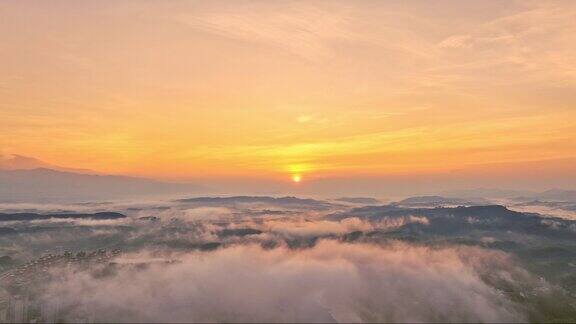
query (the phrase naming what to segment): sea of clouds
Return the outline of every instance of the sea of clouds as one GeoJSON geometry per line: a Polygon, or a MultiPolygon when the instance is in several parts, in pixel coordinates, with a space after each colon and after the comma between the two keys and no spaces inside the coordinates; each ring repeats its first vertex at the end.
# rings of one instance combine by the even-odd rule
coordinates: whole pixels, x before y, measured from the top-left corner
{"type": "Polygon", "coordinates": [[[323,205],[229,202],[214,204],[166,201],[162,202],[134,202],[55,205],[4,206],[4,210],[22,210],[49,213],[75,210],[84,212],[117,211],[127,214],[126,218],[113,220],[57,219],[17,222],[3,222],[0,226],[16,228],[17,234],[0,236],[0,255],[7,255],[18,261],[32,260],[47,253],[99,249],[120,249],[124,252],[110,263],[84,267],[52,268],[51,277],[38,290],[41,300],[56,300],[66,312],[65,320],[72,321],[87,314],[95,321],[110,322],[443,322],[524,322],[532,320],[539,311],[520,292],[528,292],[545,301],[554,299],[557,287],[526,269],[514,255],[500,250],[454,243],[432,245],[396,239],[370,239],[370,233],[391,233],[406,226],[429,226],[429,219],[421,215],[398,216],[370,220],[354,216],[338,219],[329,216],[349,210],[351,206],[338,204],[323,205]],[[361,241],[352,239],[354,233],[367,233],[361,241]]]}

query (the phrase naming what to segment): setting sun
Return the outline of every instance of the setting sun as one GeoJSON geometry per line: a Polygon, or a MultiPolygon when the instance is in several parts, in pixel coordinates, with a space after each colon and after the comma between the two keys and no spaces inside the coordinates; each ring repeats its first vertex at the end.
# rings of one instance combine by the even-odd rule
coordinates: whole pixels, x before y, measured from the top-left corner
{"type": "Polygon", "coordinates": [[[302,180],[300,175],[293,175],[292,178],[293,182],[298,183],[302,181],[300,180],[302,180]]]}

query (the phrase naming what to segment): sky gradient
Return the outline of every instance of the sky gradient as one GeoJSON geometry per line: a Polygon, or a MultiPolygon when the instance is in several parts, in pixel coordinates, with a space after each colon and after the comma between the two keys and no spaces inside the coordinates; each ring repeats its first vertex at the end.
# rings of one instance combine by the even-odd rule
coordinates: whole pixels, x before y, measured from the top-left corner
{"type": "Polygon", "coordinates": [[[0,154],[20,154],[48,161],[52,164],[115,174],[124,174],[183,181],[205,178],[234,178],[289,181],[300,175],[302,184],[314,179],[416,178],[460,174],[462,179],[503,179],[511,183],[528,178],[548,186],[576,172],[576,1],[117,1],[109,1],[1,1],[0,12],[0,154]]]}

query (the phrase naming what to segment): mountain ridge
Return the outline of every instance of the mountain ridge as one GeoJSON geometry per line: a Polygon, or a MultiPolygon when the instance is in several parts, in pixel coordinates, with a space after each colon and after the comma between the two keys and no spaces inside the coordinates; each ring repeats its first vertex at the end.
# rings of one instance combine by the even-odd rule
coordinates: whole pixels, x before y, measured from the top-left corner
{"type": "Polygon", "coordinates": [[[164,182],[150,179],[119,175],[88,174],[56,170],[48,168],[34,168],[36,169],[0,170],[0,201],[13,202],[46,201],[50,200],[63,201],[81,201],[103,199],[120,199],[154,195],[171,194],[185,194],[206,191],[207,188],[197,184],[164,182]]]}

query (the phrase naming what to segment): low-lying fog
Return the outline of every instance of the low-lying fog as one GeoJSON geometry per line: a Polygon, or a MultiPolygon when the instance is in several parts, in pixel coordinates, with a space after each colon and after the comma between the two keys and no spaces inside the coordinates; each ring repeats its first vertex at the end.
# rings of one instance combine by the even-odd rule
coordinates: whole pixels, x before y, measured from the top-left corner
{"type": "MultiPolygon", "coordinates": [[[[53,320],[74,322],[88,318],[93,321],[196,322],[403,322],[430,321],[475,322],[576,321],[576,220],[527,212],[530,204],[522,204],[523,212],[512,211],[514,202],[506,207],[493,205],[489,200],[463,201],[421,197],[390,204],[364,199],[319,200],[288,197],[226,197],[129,202],[100,202],[64,205],[4,204],[0,207],[0,295],[26,295],[30,304],[57,304],[53,320]],[[84,261],[84,253],[103,249],[122,252],[101,262],[84,261]],[[67,261],[47,263],[39,259],[48,255],[65,256],[67,261]],[[42,263],[42,281],[35,273],[42,263]]],[[[33,315],[42,322],[44,305],[33,315]]]]}

